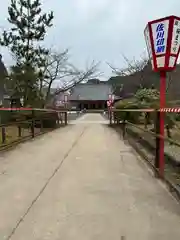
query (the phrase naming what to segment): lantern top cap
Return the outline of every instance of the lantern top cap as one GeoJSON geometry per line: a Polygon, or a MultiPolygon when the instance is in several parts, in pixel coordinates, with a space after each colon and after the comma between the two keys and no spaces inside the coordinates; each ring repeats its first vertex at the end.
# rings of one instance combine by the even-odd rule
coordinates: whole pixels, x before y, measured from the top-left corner
{"type": "Polygon", "coordinates": [[[156,23],[162,21],[171,19],[175,19],[180,20],[180,17],[174,15],[170,15],[170,16],[165,17],[154,20],[148,22],[148,24],[151,24],[156,23]]]}

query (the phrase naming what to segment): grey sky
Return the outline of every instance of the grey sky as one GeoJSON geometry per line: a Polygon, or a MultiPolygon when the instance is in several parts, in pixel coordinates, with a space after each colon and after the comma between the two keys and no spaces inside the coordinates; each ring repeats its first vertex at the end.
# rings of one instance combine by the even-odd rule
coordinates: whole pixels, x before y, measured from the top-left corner
{"type": "MultiPolygon", "coordinates": [[[[111,74],[111,71],[105,62],[109,62],[118,67],[124,67],[125,62],[122,57],[122,53],[132,60],[133,57],[138,58],[145,50],[145,44],[143,32],[147,22],[151,20],[169,15],[180,15],[180,0],[150,0],[152,1],[144,0],[42,0],[43,8],[44,11],[53,10],[55,15],[54,24],[53,28],[49,30],[45,43],[47,47],[51,47],[61,50],[68,47],[71,49],[72,60],[76,66],[81,68],[86,65],[87,61],[95,60],[102,62],[100,70],[104,72],[103,79],[107,79],[111,74]]],[[[10,0],[1,0],[1,5],[0,26],[5,28],[8,26],[6,18],[7,18],[7,10],[10,0]]],[[[7,51],[1,48],[1,53],[3,54],[3,58],[7,66],[11,64],[12,62],[11,58],[7,51]]]]}

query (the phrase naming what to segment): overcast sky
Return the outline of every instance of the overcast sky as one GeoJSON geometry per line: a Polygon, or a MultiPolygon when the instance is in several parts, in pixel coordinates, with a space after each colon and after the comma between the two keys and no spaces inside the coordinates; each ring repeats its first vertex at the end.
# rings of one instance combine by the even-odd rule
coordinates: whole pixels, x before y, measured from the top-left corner
{"type": "MultiPolygon", "coordinates": [[[[43,8],[44,11],[48,11],[53,10],[55,16],[54,25],[49,31],[45,43],[47,47],[53,47],[58,50],[69,48],[71,49],[72,60],[75,65],[81,68],[86,65],[86,63],[92,60],[101,61],[101,69],[99,69],[105,73],[102,79],[107,79],[111,74],[111,69],[105,64],[108,62],[119,67],[124,67],[125,63],[123,59],[122,53],[130,59],[134,57],[138,59],[141,54],[145,51],[145,44],[143,32],[147,22],[151,20],[169,15],[180,15],[180,0],[93,0],[42,0],[43,8]]],[[[8,27],[7,20],[7,8],[11,0],[1,0],[0,26],[4,28],[8,27]]],[[[6,65],[9,66],[12,62],[11,58],[7,51],[1,48],[0,52],[3,54],[3,58],[6,65]]]]}

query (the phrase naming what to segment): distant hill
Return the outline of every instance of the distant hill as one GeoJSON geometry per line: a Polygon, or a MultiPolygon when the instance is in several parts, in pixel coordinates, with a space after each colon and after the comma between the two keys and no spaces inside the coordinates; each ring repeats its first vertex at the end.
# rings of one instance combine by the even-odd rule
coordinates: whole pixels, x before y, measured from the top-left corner
{"type": "Polygon", "coordinates": [[[98,79],[90,79],[90,81],[89,79],[87,83],[90,84],[99,84],[100,82],[100,80],[98,79]]]}
{"type": "Polygon", "coordinates": [[[104,84],[102,83],[107,84],[107,81],[102,81],[98,79],[92,79],[88,80],[89,81],[85,84],[89,83],[87,84],[104,84]]]}
{"type": "MultiPolygon", "coordinates": [[[[129,97],[133,95],[137,90],[140,86],[140,85],[146,88],[149,88],[153,86],[157,89],[159,90],[160,83],[160,79],[159,74],[152,71],[152,67],[149,63],[143,70],[143,71],[135,73],[131,75],[125,76],[119,76],[111,77],[108,81],[109,84],[112,84],[115,92],[114,93],[118,96],[125,97],[129,97]]],[[[167,74],[168,77],[167,86],[169,81],[168,94],[169,99],[174,100],[180,100],[180,65],[177,65],[177,67],[175,71],[167,74]]]]}

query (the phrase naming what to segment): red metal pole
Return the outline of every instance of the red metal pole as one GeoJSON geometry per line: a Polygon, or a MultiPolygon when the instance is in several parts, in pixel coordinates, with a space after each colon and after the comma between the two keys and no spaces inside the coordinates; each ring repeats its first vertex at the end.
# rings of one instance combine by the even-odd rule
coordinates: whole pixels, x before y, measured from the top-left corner
{"type": "MultiPolygon", "coordinates": [[[[166,73],[165,71],[161,71],[160,74],[160,108],[165,108],[166,100],[166,73]]],[[[159,160],[159,171],[160,177],[162,177],[163,179],[164,173],[164,139],[160,139],[159,160]]],[[[164,137],[164,132],[165,118],[165,114],[164,112],[160,112],[160,135],[164,137]]]]}

